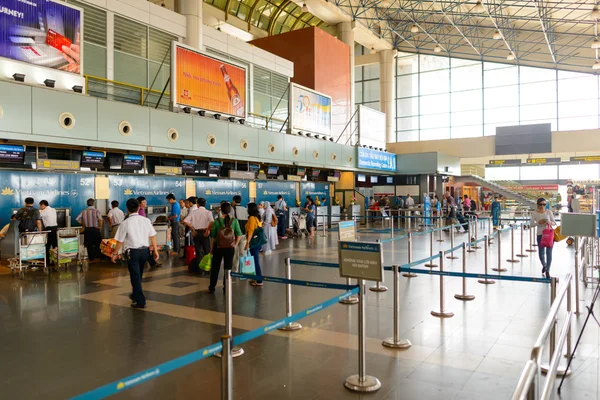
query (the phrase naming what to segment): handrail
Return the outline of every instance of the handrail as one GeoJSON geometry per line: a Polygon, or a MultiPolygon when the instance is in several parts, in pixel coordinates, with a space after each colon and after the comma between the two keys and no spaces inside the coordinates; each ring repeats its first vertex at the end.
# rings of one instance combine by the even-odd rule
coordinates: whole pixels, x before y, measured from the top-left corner
{"type": "MultiPolygon", "coordinates": [[[[147,92],[153,92],[161,95],[161,91],[156,90],[126,83],[121,82],[108,79],[85,74],[84,77],[86,81],[86,93],[88,86],[88,80],[100,81],[101,82],[108,83],[133,89],[146,91],[147,92]]],[[[169,95],[169,93],[165,91],[165,95],[169,95]]]]}
{"type": "Polygon", "coordinates": [[[573,313],[571,308],[571,292],[573,277],[569,272],[564,279],[565,284],[561,286],[560,291],[556,295],[556,278],[552,278],[552,306],[531,352],[531,358],[526,364],[519,379],[516,389],[513,393],[512,400],[532,400],[537,399],[546,400],[550,398],[555,383],[558,366],[562,356],[562,349],[567,342],[567,354],[571,355],[571,321],[573,313]],[[549,336],[550,338],[550,361],[546,368],[547,377],[543,385],[540,378],[541,368],[541,359],[549,336]],[[558,342],[556,342],[556,324],[559,311],[565,298],[567,298],[567,314],[559,336],[558,342]]]}

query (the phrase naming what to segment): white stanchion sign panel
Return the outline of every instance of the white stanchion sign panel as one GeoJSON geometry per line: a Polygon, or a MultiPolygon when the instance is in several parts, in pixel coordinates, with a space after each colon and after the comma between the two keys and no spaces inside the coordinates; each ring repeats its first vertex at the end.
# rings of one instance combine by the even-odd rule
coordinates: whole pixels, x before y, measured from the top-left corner
{"type": "Polygon", "coordinates": [[[383,282],[383,256],[381,250],[381,243],[360,242],[339,241],[339,256],[340,276],[346,278],[353,278],[379,282],[383,282]]]}
{"type": "Polygon", "coordinates": [[[339,241],[356,241],[356,230],[355,221],[341,221],[338,226],[339,228],[339,241]]]}

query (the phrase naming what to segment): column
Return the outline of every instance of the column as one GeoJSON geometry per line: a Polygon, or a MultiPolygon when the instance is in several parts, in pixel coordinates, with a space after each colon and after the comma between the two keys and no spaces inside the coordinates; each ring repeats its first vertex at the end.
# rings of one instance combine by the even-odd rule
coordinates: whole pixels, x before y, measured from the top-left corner
{"type": "MultiPolygon", "coordinates": [[[[349,108],[349,119],[354,114],[355,110],[355,45],[354,32],[355,22],[342,22],[337,25],[338,39],[350,47],[350,74],[351,78],[350,87],[350,96],[348,104],[349,108]]],[[[348,138],[345,132],[344,138],[340,139],[340,143],[345,143],[348,138]]],[[[353,145],[353,140],[348,144],[353,145]]],[[[348,133],[348,134],[352,132],[351,128],[348,133]]]]}
{"type": "Polygon", "coordinates": [[[176,0],[175,8],[176,12],[186,16],[186,25],[187,23],[186,36],[184,39],[184,44],[188,45],[197,49],[201,50],[203,45],[202,18],[202,7],[203,3],[202,0],[176,0]]]}
{"type": "Polygon", "coordinates": [[[380,52],[380,79],[381,109],[386,115],[386,142],[396,142],[395,105],[395,50],[384,50],[380,52]]]}

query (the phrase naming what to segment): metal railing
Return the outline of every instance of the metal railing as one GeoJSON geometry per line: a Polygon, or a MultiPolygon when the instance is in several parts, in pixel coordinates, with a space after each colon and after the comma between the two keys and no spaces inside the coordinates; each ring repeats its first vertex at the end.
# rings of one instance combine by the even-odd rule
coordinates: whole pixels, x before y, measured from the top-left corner
{"type": "Polygon", "coordinates": [[[170,95],[167,91],[164,94],[160,91],[130,84],[93,76],[89,75],[84,75],[85,79],[85,89],[87,94],[91,96],[108,100],[122,102],[167,110],[169,109],[170,95]]]}
{"type": "Polygon", "coordinates": [[[572,288],[573,278],[572,274],[567,274],[558,294],[556,292],[557,278],[552,278],[551,289],[552,306],[531,352],[531,359],[526,363],[513,394],[512,400],[535,400],[540,399],[544,400],[552,398],[557,374],[568,374],[566,370],[559,371],[559,364],[563,356],[562,351],[566,342],[567,348],[567,357],[571,356],[572,349],[571,340],[572,298],[572,288]],[[558,320],[558,313],[566,297],[567,313],[557,340],[556,333],[556,327],[558,320]],[[542,364],[542,356],[549,338],[549,356],[550,360],[548,364],[542,364]],[[542,382],[542,372],[546,372],[547,378],[542,382]]]}
{"type": "Polygon", "coordinates": [[[248,117],[246,121],[249,125],[259,128],[268,130],[273,131],[285,133],[287,132],[288,121],[251,112],[249,112],[248,117]]]}

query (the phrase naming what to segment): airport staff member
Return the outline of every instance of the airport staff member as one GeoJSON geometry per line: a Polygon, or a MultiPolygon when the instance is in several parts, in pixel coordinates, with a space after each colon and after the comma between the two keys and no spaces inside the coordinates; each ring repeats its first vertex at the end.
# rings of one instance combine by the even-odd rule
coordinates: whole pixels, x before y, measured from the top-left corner
{"type": "Polygon", "coordinates": [[[168,218],[170,222],[171,228],[171,236],[173,244],[173,250],[171,255],[179,255],[180,249],[180,221],[181,209],[179,203],[178,203],[174,194],[170,193],[166,198],[171,205],[171,211],[168,218]]]}
{"type": "Polygon", "coordinates": [[[111,203],[112,209],[108,213],[108,218],[111,228],[111,237],[114,238],[119,225],[124,221],[125,217],[123,211],[119,209],[119,202],[114,199],[111,203]]]}
{"type": "MultiPolygon", "coordinates": [[[[198,205],[197,209],[190,208],[190,212],[184,223],[192,232],[196,254],[196,257],[192,263],[199,263],[202,258],[211,251],[211,240],[209,236],[210,232],[208,229],[211,224],[214,220],[213,213],[205,208],[206,204],[206,200],[203,197],[196,200],[198,205]]],[[[195,198],[189,198],[190,202],[195,205],[191,200],[195,200],[195,198]]]]}
{"type": "Polygon", "coordinates": [[[153,249],[152,256],[157,261],[159,257],[156,240],[156,232],[149,219],[140,216],[138,212],[140,207],[139,202],[135,199],[129,199],[126,204],[129,216],[119,227],[115,237],[117,244],[112,257],[114,263],[119,256],[119,252],[123,247],[128,266],[133,292],[131,298],[133,302],[130,307],[142,309],[146,307],[146,300],[142,288],[143,269],[148,257],[150,243],[153,249]]]}
{"type": "MultiPolygon", "coordinates": [[[[44,200],[39,201],[41,218],[44,229],[45,230],[49,231],[47,238],[46,247],[46,259],[48,263],[50,259],[50,249],[58,247],[57,232],[58,227],[57,218],[57,213],[55,209],[49,206],[48,201],[44,200]]],[[[53,266],[53,262],[49,264],[53,266]]]]}
{"type": "Polygon", "coordinates": [[[102,219],[100,211],[94,207],[95,203],[94,199],[91,198],[87,200],[87,208],[82,211],[75,219],[84,227],[84,244],[87,250],[89,262],[95,262],[95,259],[101,257],[100,246],[102,238],[101,237],[102,219]]]}

